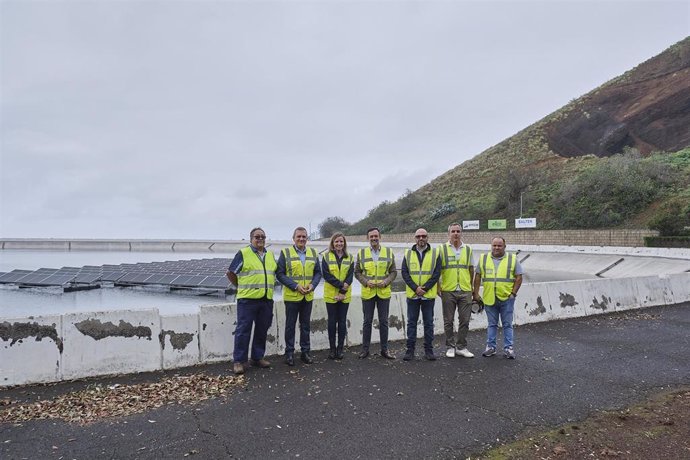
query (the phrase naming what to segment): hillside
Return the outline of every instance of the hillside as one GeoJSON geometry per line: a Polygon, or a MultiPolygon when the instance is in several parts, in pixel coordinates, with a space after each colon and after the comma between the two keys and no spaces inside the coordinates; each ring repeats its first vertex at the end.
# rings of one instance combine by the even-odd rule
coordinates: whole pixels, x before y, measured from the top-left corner
{"type": "Polygon", "coordinates": [[[520,213],[520,196],[523,202],[523,216],[536,217],[540,228],[654,227],[660,219],[679,218],[690,224],[690,72],[690,36],[633,69],[586,94],[507,139],[443,174],[416,191],[408,191],[395,202],[383,202],[369,212],[366,217],[345,229],[350,234],[362,233],[369,225],[378,225],[388,232],[406,232],[422,225],[431,230],[442,231],[449,222],[466,219],[481,219],[484,229],[488,218],[507,218],[510,224],[520,213]],[[495,190],[494,194],[487,196],[485,190],[495,190]],[[495,189],[497,178],[501,186],[495,189]]]}

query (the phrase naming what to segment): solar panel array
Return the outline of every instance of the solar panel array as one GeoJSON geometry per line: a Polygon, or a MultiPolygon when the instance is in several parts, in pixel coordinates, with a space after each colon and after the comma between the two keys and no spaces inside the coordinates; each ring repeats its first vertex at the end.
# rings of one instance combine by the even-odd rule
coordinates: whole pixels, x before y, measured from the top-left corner
{"type": "Polygon", "coordinates": [[[211,289],[227,289],[229,284],[225,272],[230,263],[229,259],[219,258],[213,258],[143,263],[76,267],[63,267],[59,269],[43,268],[34,271],[28,270],[15,270],[5,273],[0,273],[0,284],[14,284],[23,287],[34,287],[92,285],[101,282],[109,282],[119,286],[132,286],[147,285],[168,286],[172,289],[204,288],[211,289]]]}

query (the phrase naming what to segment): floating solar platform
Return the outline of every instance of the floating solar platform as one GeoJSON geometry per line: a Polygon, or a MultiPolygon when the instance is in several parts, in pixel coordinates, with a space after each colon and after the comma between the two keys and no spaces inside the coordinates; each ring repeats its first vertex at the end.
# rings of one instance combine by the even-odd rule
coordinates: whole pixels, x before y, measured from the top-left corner
{"type": "Polygon", "coordinates": [[[63,286],[66,291],[97,287],[100,282],[113,283],[118,286],[163,286],[173,289],[202,289],[227,290],[230,286],[225,274],[231,260],[224,258],[214,258],[141,263],[106,264],[99,266],[90,265],[82,267],[42,268],[35,270],[16,270],[6,273],[0,273],[0,284],[14,284],[24,287],[63,286]]]}

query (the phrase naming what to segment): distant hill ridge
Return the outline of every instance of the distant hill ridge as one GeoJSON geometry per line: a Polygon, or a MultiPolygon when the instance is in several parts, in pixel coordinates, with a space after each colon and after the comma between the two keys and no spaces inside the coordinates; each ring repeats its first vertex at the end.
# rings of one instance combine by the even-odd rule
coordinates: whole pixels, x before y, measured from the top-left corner
{"type": "MultiPolygon", "coordinates": [[[[520,215],[520,197],[523,202],[523,216],[537,217],[539,228],[657,227],[660,219],[671,217],[690,222],[690,36],[656,56],[593,90],[507,139],[441,175],[416,191],[408,191],[395,202],[383,202],[371,210],[365,218],[351,225],[341,222],[340,229],[350,234],[361,234],[368,226],[377,225],[390,232],[408,232],[422,225],[433,231],[441,231],[450,221],[466,219],[514,218],[520,215]]],[[[338,218],[323,223],[334,223],[338,218]]]]}

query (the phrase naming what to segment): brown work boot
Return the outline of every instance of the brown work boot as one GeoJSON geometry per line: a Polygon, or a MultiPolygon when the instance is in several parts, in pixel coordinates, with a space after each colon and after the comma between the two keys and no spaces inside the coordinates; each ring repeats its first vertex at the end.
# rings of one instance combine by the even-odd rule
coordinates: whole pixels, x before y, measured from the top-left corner
{"type": "Polygon", "coordinates": [[[258,360],[252,360],[252,365],[256,367],[263,368],[268,368],[271,366],[270,362],[262,358],[258,360]]]}
{"type": "Polygon", "coordinates": [[[244,374],[245,370],[243,364],[239,362],[235,362],[233,366],[233,370],[236,375],[240,375],[244,374]]]}

